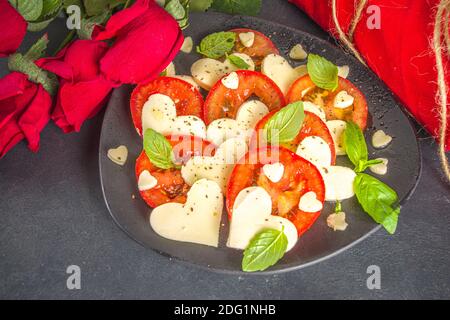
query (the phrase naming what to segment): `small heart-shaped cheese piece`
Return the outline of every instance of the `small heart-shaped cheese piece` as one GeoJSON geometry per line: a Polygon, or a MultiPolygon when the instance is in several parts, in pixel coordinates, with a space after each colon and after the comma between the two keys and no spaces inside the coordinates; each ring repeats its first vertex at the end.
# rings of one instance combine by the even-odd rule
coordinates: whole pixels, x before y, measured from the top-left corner
{"type": "Polygon", "coordinates": [[[109,149],[107,153],[108,158],[113,162],[121,166],[125,165],[128,155],[128,150],[126,146],[122,145],[114,149],[109,149]]]}
{"type": "Polygon", "coordinates": [[[184,40],[183,44],[180,50],[185,53],[191,53],[193,48],[193,41],[192,37],[186,37],[184,40]]]}
{"type": "Polygon", "coordinates": [[[379,158],[375,160],[379,160],[383,162],[381,163],[370,167],[370,170],[374,173],[378,175],[386,175],[386,174],[388,170],[388,163],[389,163],[388,159],[384,158],[379,158]]]}
{"type": "Polygon", "coordinates": [[[146,191],[151,189],[155,187],[158,183],[157,179],[153,176],[151,174],[148,170],[144,170],[140,175],[138,179],[138,187],[139,191],[146,191]]]}
{"type": "Polygon", "coordinates": [[[269,54],[263,61],[261,67],[262,73],[264,74],[274,81],[285,95],[286,95],[292,83],[300,77],[301,69],[294,69],[285,58],[279,55],[273,54],[269,54]]]}
{"type": "Polygon", "coordinates": [[[301,44],[296,44],[290,51],[289,56],[291,59],[298,60],[302,60],[306,59],[308,55],[307,53],[304,49],[301,44]]]}
{"type": "Polygon", "coordinates": [[[241,42],[245,47],[249,48],[253,46],[255,39],[255,33],[253,32],[243,32],[239,34],[240,43],[241,42]]]}
{"type": "Polygon", "coordinates": [[[388,135],[382,130],[379,130],[375,132],[372,138],[372,144],[375,148],[380,149],[387,147],[392,141],[393,139],[392,137],[388,135]]]}
{"type": "Polygon", "coordinates": [[[324,110],[319,106],[309,101],[303,101],[304,110],[315,114],[316,115],[321,118],[322,121],[326,122],[326,114],[324,110]]]}
{"type": "Polygon", "coordinates": [[[209,246],[218,247],[220,223],[223,209],[223,195],[218,185],[214,182],[204,179],[195,183],[187,194],[187,200],[185,204],[173,203],[164,204],[154,209],[150,216],[150,223],[153,229],[158,235],[171,240],[200,244],[209,246]]]}
{"type": "Polygon", "coordinates": [[[238,89],[239,87],[239,77],[237,73],[235,72],[233,72],[223,78],[222,79],[221,81],[224,86],[229,89],[234,90],[238,89]]]}
{"type": "MultiPolygon", "coordinates": [[[[208,58],[204,58],[197,61],[192,65],[191,69],[191,73],[196,82],[205,90],[209,90],[222,78],[226,75],[232,72],[239,70],[239,68],[233,64],[227,59],[223,62],[216,60],[208,58]]],[[[252,59],[248,55],[240,53],[233,53],[232,56],[236,56],[242,59],[250,66],[249,70],[255,71],[255,65],[252,59]]]]}
{"type": "Polygon", "coordinates": [[[325,168],[319,168],[320,171],[324,180],[326,192],[326,201],[340,201],[351,198],[355,195],[353,184],[356,177],[356,173],[351,169],[346,167],[338,166],[330,166],[325,168]]]}
{"type": "Polygon", "coordinates": [[[338,76],[342,78],[346,78],[345,79],[348,77],[350,70],[349,66],[347,65],[343,65],[345,66],[338,66],[338,76]]]}
{"type": "Polygon", "coordinates": [[[345,147],[344,144],[344,133],[347,126],[347,122],[340,120],[330,120],[332,121],[327,121],[326,124],[332,136],[335,146],[336,151],[336,155],[345,155],[346,153],[345,147]]]}
{"type": "Polygon", "coordinates": [[[334,102],[334,107],[340,109],[344,109],[348,108],[353,105],[354,101],[354,97],[347,93],[349,92],[346,91],[340,91],[336,96],[334,102]]]}
{"type": "Polygon", "coordinates": [[[299,205],[299,209],[305,212],[311,213],[315,213],[321,211],[323,208],[323,203],[317,199],[317,197],[316,193],[311,191],[306,193],[300,198],[299,205]]]}
{"type": "Polygon", "coordinates": [[[271,215],[272,209],[272,201],[270,195],[262,187],[251,187],[241,191],[236,198],[233,209],[233,213],[230,226],[230,231],[227,246],[233,248],[243,250],[247,248],[251,240],[260,232],[266,229],[273,229],[280,230],[284,227],[284,232],[288,240],[288,246],[287,251],[291,250],[295,245],[298,238],[298,234],[296,228],[293,223],[286,219],[278,216],[271,215]]]}
{"type": "Polygon", "coordinates": [[[247,152],[248,147],[245,139],[239,138],[234,138],[226,141],[218,148],[214,157],[195,156],[188,160],[188,162],[182,167],[181,172],[183,178],[187,184],[192,185],[197,181],[201,179],[207,179],[216,182],[221,188],[225,192],[228,181],[235,165],[247,152]]]}
{"type": "Polygon", "coordinates": [[[278,163],[271,164],[267,164],[263,166],[263,172],[266,177],[271,181],[274,183],[278,183],[282,178],[284,174],[285,169],[283,164],[278,162],[278,163]]]}
{"type": "Polygon", "coordinates": [[[332,158],[330,147],[321,137],[315,136],[310,136],[302,140],[297,149],[297,155],[298,155],[309,161],[313,164],[318,167],[326,167],[331,166],[332,158]]]}

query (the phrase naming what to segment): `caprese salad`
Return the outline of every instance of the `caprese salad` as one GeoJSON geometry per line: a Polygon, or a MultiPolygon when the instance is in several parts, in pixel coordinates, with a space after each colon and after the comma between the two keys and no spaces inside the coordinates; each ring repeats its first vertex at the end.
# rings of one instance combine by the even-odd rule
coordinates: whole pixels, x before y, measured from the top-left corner
{"type": "MultiPolygon", "coordinates": [[[[252,272],[265,270],[280,260],[287,251],[295,249],[299,238],[310,229],[323,210],[325,201],[335,203],[335,211],[327,213],[327,225],[335,231],[345,231],[348,226],[341,201],[356,196],[364,211],[391,233],[395,232],[400,209],[396,192],[375,177],[366,173],[367,168],[379,176],[387,173],[388,159],[369,159],[364,132],[367,126],[368,112],[366,97],[347,78],[349,66],[338,67],[323,57],[305,51],[300,43],[289,52],[289,62],[266,35],[251,29],[235,29],[208,35],[197,45],[195,54],[202,55],[192,66],[190,75],[177,75],[173,62],[159,78],[135,88],[130,101],[132,118],[137,132],[143,139],[143,151],[136,161],[136,180],[142,198],[152,209],[149,220],[154,231],[162,237],[172,240],[218,247],[222,215],[226,210],[230,223],[227,247],[243,251],[242,271],[252,272]],[[347,156],[354,166],[350,168],[336,165],[336,156],[347,156]],[[296,67],[290,64],[307,61],[296,67]]],[[[379,130],[373,137],[372,142],[375,148],[386,148],[394,138],[379,130]]],[[[183,54],[190,54],[194,47],[192,38],[187,38],[182,48],[183,54]]]]}

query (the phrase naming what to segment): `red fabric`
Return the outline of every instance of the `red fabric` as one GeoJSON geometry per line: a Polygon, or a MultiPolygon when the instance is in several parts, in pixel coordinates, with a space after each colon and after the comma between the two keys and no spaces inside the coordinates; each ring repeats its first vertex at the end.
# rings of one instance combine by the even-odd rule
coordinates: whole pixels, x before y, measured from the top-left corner
{"type": "Polygon", "coordinates": [[[79,131],[85,120],[92,117],[99,111],[107,97],[115,85],[110,81],[100,72],[99,61],[108,50],[108,46],[105,42],[86,40],[77,40],[60,52],[56,57],[40,59],[36,63],[41,67],[56,74],[60,77],[60,86],[56,100],[55,108],[52,114],[52,118],[59,127],[65,132],[79,131]]]}
{"type": "Polygon", "coordinates": [[[183,35],[176,20],[153,0],[137,0],[135,4],[129,8],[121,11],[112,16],[102,31],[97,28],[94,34],[94,39],[103,40],[115,38],[114,44],[101,60],[101,69],[108,79],[117,83],[130,83],[134,84],[151,80],[160,74],[176,56],[183,42],[183,35]]]}
{"type": "Polygon", "coordinates": [[[52,104],[50,96],[41,85],[38,85],[28,81],[27,76],[18,72],[14,72],[0,79],[0,158],[4,156],[8,151],[24,138],[28,139],[28,147],[35,153],[39,148],[40,133],[49,121],[52,104]]]}
{"type": "MultiPolygon", "coordinates": [[[[372,16],[374,12],[364,10],[362,18],[355,31],[354,41],[357,49],[365,59],[370,67],[390,88],[400,99],[415,118],[432,134],[437,137],[440,125],[438,107],[436,102],[437,84],[437,72],[435,66],[435,57],[430,45],[433,34],[435,13],[439,0],[369,0],[367,8],[374,5],[380,7],[381,28],[370,30],[367,25],[368,18],[372,16]]],[[[325,0],[290,0],[303,10],[323,28],[337,36],[331,14],[331,1],[325,0]]],[[[355,11],[355,0],[338,0],[337,5],[339,22],[344,32],[348,30],[355,11]]],[[[446,81],[450,85],[449,59],[444,55],[444,62],[447,70],[446,81]]],[[[450,150],[450,128],[447,133],[447,150],[450,150]]]]}
{"type": "Polygon", "coordinates": [[[9,4],[8,0],[0,0],[0,58],[7,56],[15,52],[20,45],[25,35],[27,26],[26,22],[20,14],[9,4]]]}

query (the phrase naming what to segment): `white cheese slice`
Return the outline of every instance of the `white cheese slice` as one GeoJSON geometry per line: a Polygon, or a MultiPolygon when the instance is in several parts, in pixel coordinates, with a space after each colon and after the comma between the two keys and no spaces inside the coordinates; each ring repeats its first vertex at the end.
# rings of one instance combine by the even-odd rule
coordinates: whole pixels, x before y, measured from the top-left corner
{"type": "Polygon", "coordinates": [[[262,62],[261,69],[263,74],[264,74],[274,81],[282,91],[286,95],[290,87],[295,80],[299,78],[299,72],[291,66],[287,60],[283,57],[279,55],[269,54],[262,62]]]}
{"type": "Polygon", "coordinates": [[[242,32],[244,33],[240,33],[239,36],[240,41],[245,47],[249,48],[253,46],[255,39],[255,33],[253,32],[242,32]]]}
{"type": "Polygon", "coordinates": [[[138,181],[138,187],[139,191],[146,191],[151,189],[155,187],[158,183],[157,179],[153,176],[151,174],[148,170],[144,170],[139,176],[138,181]]]}
{"type": "Polygon", "coordinates": [[[238,121],[228,118],[224,118],[222,119],[218,119],[214,121],[208,126],[207,133],[207,139],[215,144],[219,146],[224,142],[229,139],[237,137],[242,137],[243,139],[246,135],[246,130],[239,125],[238,121]]]}
{"type": "Polygon", "coordinates": [[[223,78],[222,79],[221,81],[224,86],[229,89],[234,90],[238,89],[239,87],[239,77],[237,73],[235,72],[233,72],[223,78]]]}
{"type": "Polygon", "coordinates": [[[317,199],[317,195],[316,193],[311,191],[306,193],[300,198],[299,205],[299,209],[305,212],[311,213],[315,213],[321,211],[323,208],[323,203],[317,199]]]}
{"type": "Polygon", "coordinates": [[[372,138],[372,145],[376,148],[381,149],[386,147],[392,142],[393,138],[385,133],[383,130],[379,130],[375,132],[372,138]]]}
{"type": "Polygon", "coordinates": [[[308,55],[306,51],[304,49],[301,44],[296,44],[290,51],[289,56],[291,59],[298,60],[304,60],[306,59],[308,55]]]}
{"type": "Polygon", "coordinates": [[[180,50],[185,53],[191,53],[193,48],[193,41],[192,37],[186,37],[184,40],[183,44],[180,50]]]}
{"type": "Polygon", "coordinates": [[[266,177],[271,181],[274,183],[278,183],[282,178],[283,177],[285,168],[283,164],[278,162],[278,163],[271,164],[267,164],[263,166],[263,172],[266,177]]]}
{"type": "Polygon", "coordinates": [[[336,96],[334,100],[334,106],[335,108],[344,109],[348,108],[353,105],[354,101],[354,97],[347,93],[349,92],[346,91],[340,91],[336,96]]]}
{"type": "Polygon", "coordinates": [[[386,175],[388,170],[388,166],[389,160],[385,158],[379,158],[375,160],[379,160],[383,162],[381,163],[370,167],[370,171],[378,175],[386,175]]]}
{"type": "Polygon", "coordinates": [[[304,139],[299,145],[296,153],[300,156],[309,161],[313,164],[318,167],[327,167],[331,165],[332,159],[331,151],[329,146],[321,137],[315,136],[311,136],[304,139]]]}
{"type": "Polygon", "coordinates": [[[345,121],[339,120],[332,120],[326,122],[328,128],[332,136],[335,146],[336,151],[336,155],[345,155],[346,153],[344,142],[344,135],[347,124],[345,121]]]}
{"type": "Polygon", "coordinates": [[[266,229],[273,229],[280,230],[284,227],[284,232],[288,240],[288,246],[287,251],[291,250],[296,244],[298,237],[297,231],[293,223],[286,219],[281,217],[271,215],[272,209],[272,201],[270,195],[262,187],[251,187],[241,191],[238,195],[235,201],[227,246],[233,248],[243,250],[247,248],[250,242],[257,234],[266,229]]]}
{"type": "Polygon", "coordinates": [[[242,104],[238,111],[237,110],[236,120],[241,128],[247,130],[254,129],[259,121],[265,116],[269,113],[268,107],[262,102],[258,100],[249,100],[242,104]]]}
{"type": "Polygon", "coordinates": [[[184,81],[187,82],[192,85],[195,89],[200,90],[201,88],[195,81],[193,77],[185,75],[178,75],[173,77],[184,81]]]}
{"type": "Polygon", "coordinates": [[[114,148],[108,150],[107,155],[110,160],[118,165],[123,166],[124,166],[127,160],[128,156],[128,150],[126,146],[122,145],[120,147],[114,148]]]}
{"type": "Polygon", "coordinates": [[[236,138],[226,140],[218,149],[214,157],[194,156],[182,167],[181,172],[183,178],[187,184],[192,185],[197,181],[201,179],[207,179],[216,182],[225,193],[229,178],[233,170],[235,165],[247,152],[248,148],[245,139],[236,138]]]}
{"type": "Polygon", "coordinates": [[[175,66],[173,62],[172,61],[164,71],[165,72],[165,76],[171,77],[176,75],[176,70],[175,66]]]}
{"type": "Polygon", "coordinates": [[[187,200],[185,204],[173,203],[164,204],[154,209],[150,216],[150,223],[153,229],[158,235],[171,240],[200,244],[209,246],[218,247],[220,225],[223,206],[223,195],[218,185],[214,182],[204,179],[195,183],[187,194],[187,200]]]}
{"type": "Polygon", "coordinates": [[[166,95],[160,94],[152,94],[144,105],[142,113],[142,120],[143,134],[148,129],[152,129],[164,135],[167,135],[171,133],[171,126],[174,120],[177,116],[176,110],[176,106],[172,99],[166,95]]]}
{"type": "Polygon", "coordinates": [[[307,101],[303,101],[304,110],[315,114],[316,115],[321,118],[322,121],[326,122],[326,114],[324,110],[319,106],[311,102],[307,101]]]}
{"type": "Polygon", "coordinates": [[[202,119],[195,116],[180,116],[175,119],[171,125],[171,131],[170,129],[171,134],[180,135],[190,135],[198,137],[205,139],[206,137],[206,126],[202,119]]]}
{"type": "Polygon", "coordinates": [[[356,177],[356,173],[351,169],[346,167],[338,166],[331,166],[324,168],[320,168],[320,170],[324,179],[326,191],[326,201],[339,201],[351,198],[355,195],[353,185],[354,181],[356,177]]]}

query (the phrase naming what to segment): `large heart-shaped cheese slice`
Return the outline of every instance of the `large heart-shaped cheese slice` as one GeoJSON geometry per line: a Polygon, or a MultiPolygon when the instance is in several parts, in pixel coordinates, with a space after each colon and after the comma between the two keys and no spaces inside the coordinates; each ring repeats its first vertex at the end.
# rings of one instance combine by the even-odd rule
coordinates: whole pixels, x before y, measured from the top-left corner
{"type": "Polygon", "coordinates": [[[304,75],[304,68],[293,68],[285,58],[279,55],[274,54],[270,54],[264,58],[261,68],[263,74],[267,76],[275,82],[285,95],[287,94],[289,89],[295,80],[304,75]]]}
{"type": "Polygon", "coordinates": [[[291,250],[295,245],[298,238],[298,234],[296,228],[293,223],[286,219],[281,217],[271,215],[272,209],[272,201],[270,195],[262,187],[250,187],[241,191],[238,195],[235,201],[227,246],[236,249],[246,249],[255,235],[266,229],[273,229],[280,230],[284,227],[284,232],[288,240],[288,246],[287,251],[291,250]]]}
{"type": "Polygon", "coordinates": [[[194,243],[210,246],[218,247],[220,225],[223,206],[223,195],[218,185],[214,182],[204,179],[195,183],[187,194],[187,200],[185,204],[173,203],[164,204],[154,209],[150,216],[150,223],[153,229],[158,235],[171,240],[194,243]]]}
{"type": "Polygon", "coordinates": [[[169,135],[173,134],[182,135],[192,135],[203,138],[206,138],[206,127],[202,119],[195,116],[177,116],[176,106],[173,100],[169,97],[162,94],[152,94],[144,105],[142,113],[142,119],[143,133],[150,128],[164,135],[169,135]]]}
{"type": "Polygon", "coordinates": [[[235,138],[225,141],[218,149],[214,157],[194,156],[182,167],[181,172],[183,178],[187,184],[192,185],[197,181],[201,179],[208,179],[217,183],[225,193],[228,180],[236,163],[246,154],[248,149],[246,141],[241,138],[235,138]]]}
{"type": "MultiPolygon", "coordinates": [[[[191,73],[196,82],[205,90],[209,90],[222,78],[226,75],[234,71],[240,70],[239,68],[233,64],[227,59],[223,62],[213,59],[208,58],[204,58],[195,62],[191,67],[191,73]]],[[[240,53],[233,53],[232,56],[236,56],[240,58],[246,62],[249,66],[249,70],[255,71],[255,65],[252,59],[248,55],[240,53]]]]}

